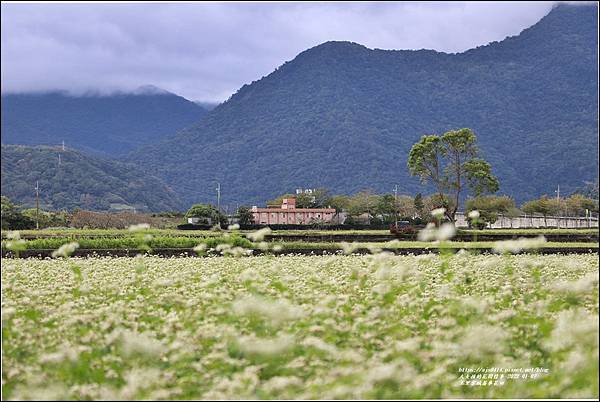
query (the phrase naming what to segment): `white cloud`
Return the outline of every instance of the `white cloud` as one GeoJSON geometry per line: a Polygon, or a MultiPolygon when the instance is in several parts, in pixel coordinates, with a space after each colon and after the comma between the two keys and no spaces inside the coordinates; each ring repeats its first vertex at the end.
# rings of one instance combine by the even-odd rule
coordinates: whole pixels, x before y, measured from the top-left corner
{"type": "Polygon", "coordinates": [[[459,52],[513,35],[534,24],[551,9],[553,2],[409,3],[405,2],[357,3],[298,2],[294,3],[194,3],[30,4],[2,3],[2,37],[1,44],[2,90],[6,92],[63,89],[78,92],[89,90],[131,90],[144,84],[152,84],[194,100],[223,101],[240,87],[267,74],[302,51],[329,40],[346,40],[360,43],[370,48],[393,49],[433,49],[446,52],[459,52]]]}

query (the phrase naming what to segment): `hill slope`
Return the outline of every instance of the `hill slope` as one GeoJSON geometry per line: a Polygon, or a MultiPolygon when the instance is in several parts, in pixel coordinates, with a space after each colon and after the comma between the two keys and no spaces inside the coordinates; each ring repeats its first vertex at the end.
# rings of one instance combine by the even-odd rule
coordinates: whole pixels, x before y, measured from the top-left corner
{"type": "Polygon", "coordinates": [[[99,210],[135,208],[139,211],[154,211],[175,210],[181,208],[181,204],[176,195],[159,179],[145,175],[133,165],[86,155],[70,149],[63,151],[60,147],[7,145],[2,145],[1,162],[2,175],[1,179],[2,195],[7,196],[16,203],[31,207],[35,206],[35,184],[39,180],[40,194],[40,207],[53,210],[77,208],[99,210]],[[60,166],[58,158],[60,153],[60,166]]]}
{"type": "Polygon", "coordinates": [[[243,87],[199,122],[160,144],[142,148],[132,155],[145,169],[164,178],[187,203],[214,200],[215,180],[221,183],[223,202],[260,203],[276,195],[302,187],[325,186],[340,192],[353,192],[367,187],[388,193],[397,182],[402,192],[413,193],[422,190],[417,180],[409,176],[405,161],[411,146],[422,134],[444,132],[450,129],[471,127],[478,136],[483,156],[489,160],[501,181],[501,192],[515,196],[518,201],[552,192],[559,183],[565,193],[596,177],[598,168],[597,29],[597,7],[560,5],[535,25],[516,36],[458,54],[446,54],[429,50],[411,51],[372,50],[357,44],[345,42],[328,42],[303,52],[266,77],[243,87]]]}
{"type": "Polygon", "coordinates": [[[140,146],[159,141],[183,128],[200,120],[207,111],[202,107],[179,96],[150,87],[131,94],[124,93],[107,96],[71,96],[60,92],[37,94],[2,94],[1,111],[2,144],[53,145],[61,144],[63,140],[70,147],[107,155],[122,155],[140,146]]]}

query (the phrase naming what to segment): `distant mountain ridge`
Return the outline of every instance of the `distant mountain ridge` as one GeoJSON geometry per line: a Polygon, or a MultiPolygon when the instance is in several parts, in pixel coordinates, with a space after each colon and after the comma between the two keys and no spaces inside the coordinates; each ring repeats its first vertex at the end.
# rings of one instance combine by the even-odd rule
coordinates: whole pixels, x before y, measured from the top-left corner
{"type": "Polygon", "coordinates": [[[471,127],[478,137],[482,154],[491,164],[501,183],[501,192],[515,197],[518,202],[552,192],[558,184],[566,193],[597,177],[598,165],[597,31],[597,5],[574,6],[561,4],[536,24],[516,36],[458,54],[447,54],[429,50],[411,51],[372,50],[350,42],[327,42],[301,53],[266,77],[244,86],[200,121],[161,143],[143,147],[129,156],[146,170],[163,178],[188,203],[213,200],[215,181],[221,182],[222,202],[260,204],[276,195],[301,187],[329,187],[335,192],[348,193],[368,188],[389,193],[396,183],[405,194],[423,191],[417,180],[409,176],[406,161],[411,145],[423,135],[464,127],[471,127]]]}
{"type": "Polygon", "coordinates": [[[94,93],[88,93],[81,95],[71,95],[65,92],[30,93],[26,94],[3,94],[1,98],[1,138],[3,144],[54,145],[65,143],[70,147],[106,156],[116,156],[123,155],[143,145],[157,142],[198,121],[207,113],[206,109],[186,99],[156,87],[148,85],[131,92],[121,92],[105,95],[94,93]]]}
{"type": "Polygon", "coordinates": [[[40,208],[54,210],[79,208],[91,210],[122,210],[153,211],[180,210],[184,207],[175,193],[158,178],[146,175],[131,164],[91,156],[72,149],[62,150],[62,147],[7,145],[2,145],[1,160],[1,177],[2,195],[7,196],[16,203],[29,207],[35,207],[35,184],[39,181],[40,195],[40,208]]]}

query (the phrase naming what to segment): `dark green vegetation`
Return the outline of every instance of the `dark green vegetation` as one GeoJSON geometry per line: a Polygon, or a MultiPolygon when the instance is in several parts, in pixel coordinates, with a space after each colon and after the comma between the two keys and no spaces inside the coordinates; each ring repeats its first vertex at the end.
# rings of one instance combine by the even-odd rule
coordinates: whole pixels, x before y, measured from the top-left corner
{"type": "Polygon", "coordinates": [[[227,223],[227,217],[220,212],[217,208],[211,205],[207,204],[195,204],[186,212],[185,217],[188,218],[199,218],[198,224],[223,224],[223,225],[227,223]]]}
{"type": "Polygon", "coordinates": [[[181,97],[165,91],[150,88],[135,94],[115,94],[107,96],[70,96],[64,93],[22,94],[12,94],[2,95],[1,110],[2,144],[59,145],[64,140],[68,147],[100,153],[111,156],[124,154],[142,145],[159,141],[185,127],[200,120],[207,110],[200,106],[181,97]]]}
{"type": "Polygon", "coordinates": [[[214,180],[221,182],[224,205],[236,202],[259,205],[267,200],[300,187],[327,187],[336,193],[352,193],[368,187],[378,192],[389,192],[396,182],[403,193],[425,192],[405,166],[410,147],[422,136],[470,126],[477,136],[482,157],[491,164],[501,184],[500,193],[512,195],[518,204],[554,190],[559,183],[565,195],[595,179],[598,171],[597,26],[597,9],[595,5],[579,6],[560,5],[535,25],[516,36],[458,54],[446,54],[429,50],[409,51],[372,50],[358,44],[345,42],[328,42],[303,52],[263,79],[244,86],[226,102],[218,106],[195,125],[185,129],[172,139],[137,151],[133,157],[151,173],[162,176],[189,205],[214,199],[214,180]]]}
{"type": "Polygon", "coordinates": [[[2,145],[1,162],[2,174],[1,178],[2,194],[27,207],[35,207],[35,184],[39,180],[40,196],[40,208],[52,210],[80,208],[100,210],[119,209],[162,211],[180,209],[181,205],[176,194],[159,179],[141,172],[136,166],[129,163],[118,162],[84,154],[70,149],[64,151],[59,147],[36,146],[2,145]]]}
{"type": "Polygon", "coordinates": [[[484,160],[477,157],[479,152],[476,143],[476,137],[470,128],[449,131],[442,135],[425,135],[416,143],[412,146],[408,159],[408,168],[413,176],[418,176],[422,183],[431,182],[435,187],[440,199],[450,199],[455,201],[450,209],[448,202],[441,206],[446,209],[446,216],[453,221],[459,205],[461,190],[463,194],[469,189],[474,195],[479,196],[488,192],[493,193],[499,190],[499,184],[497,178],[492,175],[490,165],[484,160]]]}

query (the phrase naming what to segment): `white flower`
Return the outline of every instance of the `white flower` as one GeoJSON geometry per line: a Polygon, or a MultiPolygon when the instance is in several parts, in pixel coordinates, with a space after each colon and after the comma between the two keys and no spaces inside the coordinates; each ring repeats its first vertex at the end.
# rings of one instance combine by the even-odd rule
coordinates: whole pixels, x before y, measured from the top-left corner
{"type": "Polygon", "coordinates": [[[18,240],[20,239],[20,232],[18,231],[9,231],[6,235],[6,237],[7,239],[18,240]]]}
{"type": "Polygon", "coordinates": [[[237,342],[238,346],[243,353],[247,355],[269,356],[273,356],[281,354],[289,350],[294,345],[294,338],[290,335],[284,335],[274,338],[259,338],[252,336],[244,336],[239,338],[237,342]]]}
{"type": "Polygon", "coordinates": [[[473,210],[468,213],[468,217],[471,219],[477,219],[481,216],[480,215],[479,211],[475,210],[473,210]]]}
{"type": "Polygon", "coordinates": [[[436,232],[434,223],[431,222],[427,224],[425,228],[420,231],[419,232],[417,238],[420,241],[430,241],[435,239],[436,232]]]}
{"type": "Polygon", "coordinates": [[[450,223],[443,223],[437,231],[435,235],[435,238],[440,241],[443,241],[451,239],[455,235],[456,231],[454,224],[450,223]]]}
{"type": "Polygon", "coordinates": [[[195,253],[200,253],[204,252],[207,248],[207,245],[204,243],[202,243],[193,248],[193,251],[197,252],[195,253]]]}
{"type": "Polygon", "coordinates": [[[79,244],[76,242],[70,242],[59,247],[59,249],[55,250],[52,254],[53,259],[54,258],[61,257],[69,257],[78,247],[79,249],[79,244]]]}
{"type": "Polygon", "coordinates": [[[302,310],[298,307],[293,305],[288,301],[284,299],[275,300],[271,300],[258,296],[249,296],[235,301],[232,306],[233,312],[238,315],[244,316],[265,318],[275,323],[298,318],[302,316],[302,310]]]}
{"type": "Polygon", "coordinates": [[[444,215],[446,211],[446,209],[442,207],[443,208],[438,208],[431,211],[431,215],[436,218],[442,218],[444,215]]]}
{"type": "Polygon", "coordinates": [[[140,223],[142,224],[138,224],[130,225],[128,229],[129,231],[134,232],[142,231],[150,229],[150,225],[146,223],[140,223]]]}
{"type": "Polygon", "coordinates": [[[517,253],[522,250],[535,249],[542,247],[546,242],[546,238],[543,236],[539,236],[535,238],[524,238],[522,237],[516,240],[499,241],[494,243],[493,250],[498,253],[517,253]]]}
{"type": "Polygon", "coordinates": [[[272,231],[269,227],[265,227],[255,232],[247,234],[247,238],[254,242],[258,242],[263,240],[265,236],[271,233],[272,233],[272,231]]]}

